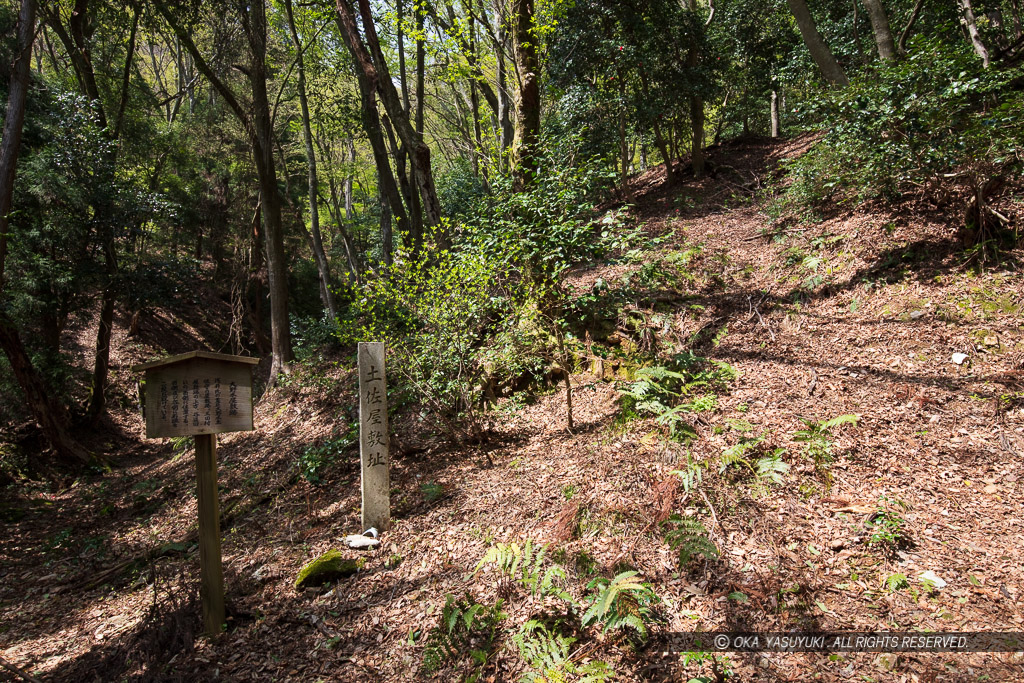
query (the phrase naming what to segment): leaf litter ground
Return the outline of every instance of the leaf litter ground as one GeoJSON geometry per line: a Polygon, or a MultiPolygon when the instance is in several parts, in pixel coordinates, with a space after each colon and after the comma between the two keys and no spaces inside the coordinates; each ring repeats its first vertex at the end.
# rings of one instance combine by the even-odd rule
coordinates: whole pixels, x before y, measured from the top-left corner
{"type": "MultiPolygon", "coordinates": [[[[224,436],[219,453],[229,626],[217,639],[199,638],[192,453],[169,442],[139,444],[139,420],[129,410],[117,415],[109,449],[119,466],[61,487],[23,487],[7,508],[15,511],[0,543],[0,656],[43,680],[200,680],[395,681],[419,678],[425,636],[437,622],[447,594],[471,593],[482,603],[504,596],[510,630],[544,610],[543,605],[501,585],[491,570],[468,576],[493,542],[550,543],[548,557],[567,568],[570,593],[580,599],[590,578],[635,568],[663,599],[649,647],[584,630],[573,656],[613,663],[620,680],[685,680],[711,671],[658,652],[659,633],[696,630],[1024,631],[1021,529],[1024,423],[1023,280],[1011,264],[978,273],[966,267],[947,220],[925,208],[839,210],[812,222],[772,221],[764,200],[751,198],[779,158],[798,153],[807,140],[720,147],[711,159],[730,164],[715,178],[670,188],[659,168],[633,179],[627,215],[658,245],[636,259],[578,269],[569,281],[577,293],[636,274],[644,262],[700,245],[692,281],[677,283],[655,344],[694,343],[708,357],[731,364],[740,374],[711,410],[692,419],[696,438],[687,448],[666,440],[652,420],[622,421],[614,383],[589,371],[573,376],[576,428],[566,431],[564,389],[553,389],[527,404],[505,402],[494,415],[494,437],[485,446],[456,449],[429,437],[408,411],[397,421],[392,499],[396,522],[362,572],[322,591],[296,592],[291,585],[300,566],[359,530],[358,460],[354,449],[345,447],[316,487],[299,478],[295,463],[308,447],[343,437],[355,406],[350,360],[316,363],[257,404],[256,433],[224,436]],[[783,484],[760,488],[717,471],[718,458],[739,439],[737,424],[786,451],[783,484]],[[701,518],[722,555],[681,572],[656,523],[673,512],[701,518]],[[805,422],[855,414],[859,424],[834,430],[831,467],[817,470],[793,435],[805,422]],[[905,543],[887,552],[868,543],[882,496],[899,502],[905,543]],[[687,492],[673,474],[689,450],[690,461],[707,463],[701,487],[687,492]],[[919,578],[929,570],[947,583],[935,592],[919,578]]],[[[796,681],[805,679],[899,681],[1019,680],[1024,674],[1021,654],[730,654],[735,680],[796,681]]],[[[484,667],[481,680],[517,680],[523,669],[509,638],[484,667]]],[[[116,337],[120,367],[169,349],[155,330],[145,342],[116,337]]],[[[665,315],[655,280],[633,308],[652,322],[665,315]]],[[[436,680],[461,680],[470,669],[454,664],[433,675],[436,680]]],[[[197,324],[182,346],[211,333],[197,324]]],[[[119,375],[125,397],[130,393],[127,372],[119,375]]]]}

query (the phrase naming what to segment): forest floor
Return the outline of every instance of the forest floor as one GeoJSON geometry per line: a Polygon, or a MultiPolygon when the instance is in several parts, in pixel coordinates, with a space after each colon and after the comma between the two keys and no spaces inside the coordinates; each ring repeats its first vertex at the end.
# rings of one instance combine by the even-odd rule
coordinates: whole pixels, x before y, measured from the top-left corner
{"type": "MultiPolygon", "coordinates": [[[[509,633],[546,607],[487,568],[471,574],[493,543],[550,543],[546,557],[566,570],[568,592],[580,600],[590,579],[634,568],[662,600],[647,646],[590,628],[577,634],[573,657],[608,661],[623,681],[677,681],[711,673],[710,664],[666,653],[666,633],[699,630],[1024,631],[1024,484],[1024,283],[1012,252],[996,268],[972,268],[947,221],[937,210],[863,207],[797,221],[773,221],[768,201],[751,195],[783,157],[800,152],[799,142],[753,141],[714,149],[712,160],[733,167],[699,183],[668,185],[660,168],[633,179],[623,212],[642,239],[631,255],[574,271],[569,285],[584,293],[596,283],[638,291],[629,314],[651,322],[647,336],[617,335],[620,353],[633,343],[696,349],[739,372],[711,410],[687,417],[696,434],[687,447],[666,438],[653,420],[622,418],[616,382],[588,371],[572,376],[575,429],[566,429],[564,388],[503,400],[492,415],[494,435],[485,445],[461,449],[424,436],[409,409],[397,421],[392,475],[394,524],[357,574],[323,590],[295,591],[298,568],[330,548],[343,548],[341,536],[359,532],[359,457],[346,436],[356,411],[352,358],[311,359],[256,404],[256,432],[222,435],[219,454],[229,628],[215,639],[198,637],[198,557],[190,534],[197,518],[191,453],[172,440],[145,442],[129,396],[130,364],[204,340],[199,322],[170,346],[165,331],[181,323],[163,312],[144,324],[142,339],[116,338],[116,363],[124,394],[107,447],[117,466],[66,483],[22,486],[5,502],[0,554],[0,656],[45,681],[174,680],[400,681],[414,679],[463,680],[475,670],[459,652],[431,675],[421,670],[424,647],[450,593],[492,605],[500,592],[509,633]],[[702,520],[721,557],[699,559],[682,570],[656,522],[670,511],[702,520]],[[762,437],[753,449],[786,448],[781,483],[765,483],[719,463],[724,449],[762,437]],[[794,435],[806,423],[850,414],[859,419],[828,434],[831,455],[814,462],[794,435]],[[897,543],[872,543],[879,519],[889,519],[897,543]],[[321,460],[321,482],[314,486],[298,473],[321,460]],[[687,467],[703,480],[690,489],[673,472],[687,467]],[[946,584],[939,589],[920,578],[928,570],[946,584]]],[[[783,654],[729,653],[723,664],[738,681],[1007,681],[1024,679],[1022,653],[783,654]]],[[[482,667],[480,681],[518,680],[524,667],[509,636],[482,667]]]]}

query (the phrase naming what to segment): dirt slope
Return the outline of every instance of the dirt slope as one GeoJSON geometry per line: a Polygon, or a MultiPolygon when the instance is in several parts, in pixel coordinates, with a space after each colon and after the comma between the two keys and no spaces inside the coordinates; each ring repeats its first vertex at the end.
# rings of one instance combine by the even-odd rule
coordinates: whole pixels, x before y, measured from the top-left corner
{"type": "MultiPolygon", "coordinates": [[[[713,409],[690,417],[696,437],[687,447],[666,440],[653,420],[622,420],[615,383],[585,371],[573,377],[576,429],[566,431],[564,388],[542,395],[533,403],[506,401],[495,414],[495,439],[481,447],[457,450],[403,428],[392,473],[396,522],[362,572],[324,592],[296,593],[291,584],[300,566],[359,528],[358,458],[345,439],[354,404],[350,357],[319,363],[263,398],[257,409],[257,433],[225,436],[220,450],[225,571],[231,605],[229,630],[216,640],[197,639],[197,557],[187,540],[195,512],[190,455],[168,443],[138,446],[111,472],[87,476],[65,490],[31,489],[12,506],[25,516],[7,523],[0,547],[0,655],[46,681],[117,679],[395,681],[421,677],[424,642],[449,594],[469,592],[482,603],[502,598],[510,631],[550,607],[501,582],[490,568],[469,577],[489,547],[498,542],[552,543],[547,556],[566,569],[569,592],[579,600],[592,577],[635,568],[662,599],[650,647],[637,649],[621,638],[581,630],[573,656],[611,662],[622,680],[679,680],[711,672],[708,666],[658,654],[665,631],[831,629],[931,631],[1024,630],[1021,525],[1024,430],[1024,283],[1012,260],[980,273],[965,265],[949,225],[932,215],[868,210],[837,212],[820,221],[772,223],[765,200],[752,198],[749,189],[765,185],[777,159],[800,150],[801,142],[751,143],[717,150],[711,159],[730,166],[715,178],[674,188],[666,186],[660,169],[633,180],[628,225],[642,228],[637,255],[576,271],[570,283],[579,293],[626,280],[645,292],[630,309],[652,325],[654,345],[690,347],[739,371],[713,409]],[[702,519],[721,556],[681,572],[655,521],[669,511],[702,519]],[[723,449],[762,436],[759,447],[786,448],[783,482],[761,486],[719,465],[723,449]],[[854,414],[859,423],[834,429],[830,463],[816,465],[793,436],[805,423],[854,414]],[[899,545],[869,544],[880,508],[898,517],[899,545]],[[335,455],[317,487],[300,477],[297,462],[335,455]],[[673,472],[685,466],[703,462],[702,485],[687,492],[673,472]],[[932,592],[918,578],[928,570],[948,584],[932,592]]],[[[1010,681],[1024,677],[1020,654],[915,654],[889,658],[867,653],[836,657],[814,654],[728,655],[736,680],[1010,681]]],[[[518,680],[523,667],[510,640],[482,669],[482,680],[518,680]]],[[[452,662],[438,669],[435,680],[462,680],[470,666],[452,662]]]]}

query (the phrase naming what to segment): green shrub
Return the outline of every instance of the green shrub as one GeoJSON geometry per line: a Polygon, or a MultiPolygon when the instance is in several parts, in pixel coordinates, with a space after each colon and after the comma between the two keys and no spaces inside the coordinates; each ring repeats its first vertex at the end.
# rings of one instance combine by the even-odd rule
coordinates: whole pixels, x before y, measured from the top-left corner
{"type": "Polygon", "coordinates": [[[800,204],[814,204],[837,199],[897,198],[908,193],[918,193],[937,186],[943,174],[957,172],[969,179],[975,173],[986,178],[1005,166],[1020,167],[1024,126],[1024,93],[1010,84],[1022,74],[1020,68],[984,69],[966,43],[952,45],[920,35],[911,41],[906,59],[877,64],[877,68],[854,79],[848,88],[832,90],[805,108],[802,115],[806,123],[824,128],[827,132],[807,153],[790,163],[794,182],[787,191],[788,199],[800,204]]]}
{"type": "Polygon", "coordinates": [[[535,184],[526,192],[515,191],[510,178],[492,178],[490,193],[453,199],[462,207],[457,223],[446,222],[425,236],[423,248],[416,252],[398,246],[391,266],[367,273],[360,288],[346,287],[342,297],[351,302],[339,320],[337,335],[343,344],[370,340],[387,342],[393,376],[422,405],[437,427],[455,441],[470,442],[481,440],[485,424],[479,408],[493,377],[541,376],[558,354],[551,311],[559,308],[558,280],[569,265],[599,253],[612,238],[601,238],[601,226],[592,219],[593,199],[603,176],[596,164],[567,162],[575,148],[570,140],[550,145],[535,184]]]}

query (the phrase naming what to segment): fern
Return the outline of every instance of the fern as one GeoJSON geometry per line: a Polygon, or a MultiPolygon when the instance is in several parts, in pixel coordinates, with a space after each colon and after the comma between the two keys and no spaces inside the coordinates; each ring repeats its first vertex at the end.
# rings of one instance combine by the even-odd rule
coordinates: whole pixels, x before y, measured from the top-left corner
{"type": "Polygon", "coordinates": [[[575,639],[563,635],[556,630],[551,630],[538,620],[529,620],[512,639],[518,649],[522,658],[532,670],[524,673],[521,680],[525,683],[549,683],[572,680],[578,683],[603,683],[615,677],[614,671],[607,663],[599,661],[591,661],[581,667],[576,665],[570,658],[571,646],[575,639]]]}
{"type": "Polygon", "coordinates": [[[675,514],[663,523],[667,527],[676,527],[666,531],[665,538],[670,547],[678,552],[679,564],[681,568],[689,564],[691,560],[698,556],[702,556],[706,559],[714,559],[719,557],[719,552],[717,548],[708,537],[708,531],[700,521],[691,517],[685,517],[675,514]]]}
{"type": "Polygon", "coordinates": [[[588,583],[588,589],[595,591],[591,598],[591,605],[581,618],[584,626],[598,623],[603,624],[603,633],[627,627],[631,628],[643,640],[648,634],[647,622],[655,617],[649,606],[659,600],[649,585],[637,578],[639,572],[627,571],[619,574],[610,580],[602,576],[588,583]]]}
{"type": "Polygon", "coordinates": [[[804,453],[814,462],[816,470],[823,474],[827,482],[831,484],[831,473],[827,470],[832,461],[832,430],[844,424],[852,424],[856,425],[859,419],[856,415],[844,414],[825,421],[818,421],[802,419],[806,429],[799,430],[794,433],[794,440],[804,443],[804,453]]]}
{"type": "Polygon", "coordinates": [[[490,606],[479,603],[467,592],[463,598],[457,599],[449,593],[440,616],[440,623],[429,631],[421,665],[423,673],[432,674],[449,661],[462,661],[468,655],[473,667],[482,667],[493,651],[500,623],[508,616],[501,610],[503,601],[499,599],[495,605],[490,606]]]}
{"type": "Polygon", "coordinates": [[[741,437],[738,443],[723,450],[720,460],[719,474],[724,473],[733,465],[742,465],[754,476],[758,485],[767,483],[782,484],[783,476],[789,471],[790,466],[782,460],[782,455],[786,452],[786,448],[776,448],[768,451],[761,445],[767,435],[763,434],[754,437],[741,437]],[[755,453],[759,451],[762,455],[753,462],[747,456],[748,452],[755,453]]]}
{"type": "Polygon", "coordinates": [[[723,450],[720,460],[719,473],[722,474],[730,467],[734,465],[743,465],[753,473],[755,472],[749,460],[745,456],[746,452],[755,446],[760,442],[761,438],[756,439],[743,439],[738,443],[723,450]]]}
{"type": "Polygon", "coordinates": [[[781,457],[785,450],[784,448],[776,448],[772,452],[757,460],[757,473],[759,478],[763,481],[769,481],[776,484],[781,484],[783,480],[783,476],[789,471],[790,467],[788,464],[782,461],[781,457]]]}
{"type": "Polygon", "coordinates": [[[503,576],[517,583],[525,589],[530,596],[541,598],[553,596],[572,602],[571,596],[559,585],[559,581],[564,582],[567,578],[565,571],[557,565],[553,565],[544,570],[543,566],[547,545],[542,546],[534,552],[533,542],[528,539],[522,549],[517,543],[505,544],[497,544],[491,547],[475,568],[474,575],[485,565],[494,564],[503,576]]]}
{"type": "Polygon", "coordinates": [[[647,414],[656,417],[659,424],[668,428],[670,438],[681,441],[687,441],[696,437],[696,432],[684,419],[684,413],[708,412],[717,408],[717,397],[714,392],[739,375],[727,364],[706,359],[689,353],[675,355],[670,368],[662,365],[644,367],[638,370],[634,381],[620,384],[618,390],[622,396],[624,410],[647,414]],[[693,395],[693,399],[685,402],[684,397],[693,395]]]}
{"type": "Polygon", "coordinates": [[[689,451],[687,451],[687,464],[685,470],[674,470],[669,473],[678,476],[681,480],[684,493],[688,493],[696,488],[703,481],[702,470],[700,463],[695,463],[691,458],[689,451]]]}

